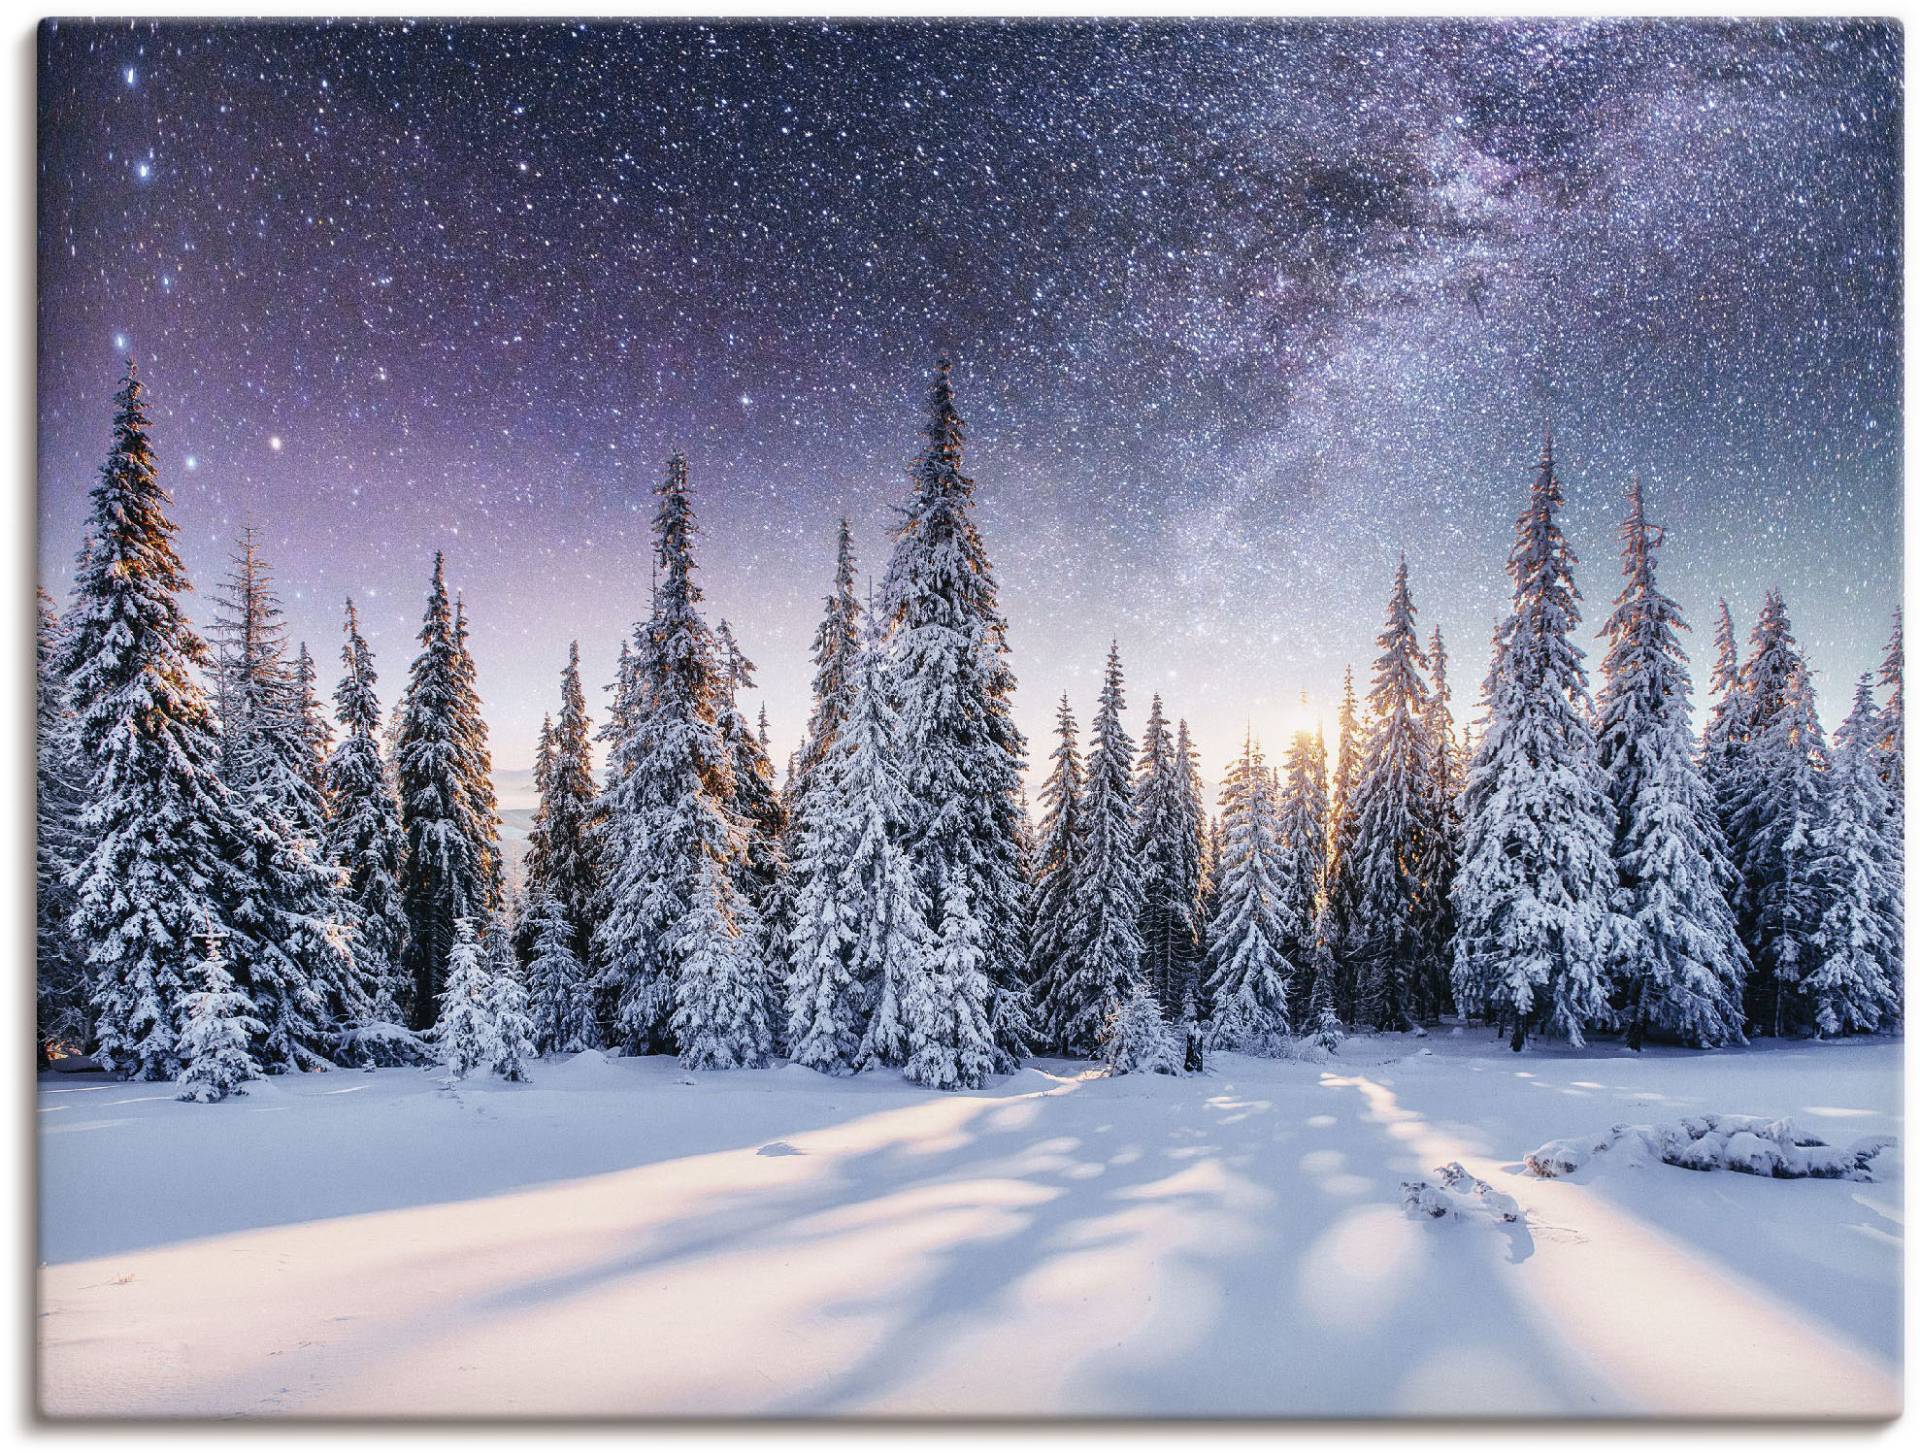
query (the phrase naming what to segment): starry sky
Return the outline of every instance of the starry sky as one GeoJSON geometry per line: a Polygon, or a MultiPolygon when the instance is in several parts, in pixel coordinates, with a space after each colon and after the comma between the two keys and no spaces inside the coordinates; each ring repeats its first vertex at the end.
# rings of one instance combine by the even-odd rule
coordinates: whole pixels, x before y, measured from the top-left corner
{"type": "Polygon", "coordinates": [[[498,766],[526,767],[572,637],[599,685],[648,593],[651,492],[673,447],[690,455],[708,600],[756,661],[779,760],[798,742],[838,515],[851,517],[865,568],[882,568],[934,357],[950,353],[1036,764],[1061,690],[1087,719],[1110,637],[1127,665],[1136,733],[1153,690],[1192,722],[1212,776],[1250,725],[1270,741],[1330,712],[1345,664],[1365,683],[1396,555],[1405,550],[1422,624],[1447,633],[1459,707],[1478,694],[1515,514],[1550,419],[1591,628],[1617,591],[1616,522],[1634,469],[1668,535],[1661,582],[1693,616],[1697,675],[1704,678],[1714,598],[1727,594],[1743,637],[1766,586],[1782,587],[1832,722],[1887,637],[1901,574],[1901,36],[1888,23],[46,24],[39,50],[40,542],[43,578],[64,594],[124,354],[139,358],[201,618],[235,532],[254,522],[299,635],[335,676],[342,597],[360,602],[390,703],[403,680],[436,547],[466,598],[498,766]]]}

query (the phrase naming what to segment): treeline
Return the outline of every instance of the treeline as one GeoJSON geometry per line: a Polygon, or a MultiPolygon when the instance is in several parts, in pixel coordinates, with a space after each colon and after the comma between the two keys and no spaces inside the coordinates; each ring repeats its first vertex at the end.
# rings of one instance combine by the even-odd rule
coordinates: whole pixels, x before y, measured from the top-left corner
{"type": "Polygon", "coordinates": [[[1120,1071],[1197,1069],[1211,1046],[1274,1054],[1306,1036],[1331,1045],[1351,1025],[1397,1030],[1460,1013],[1498,1026],[1518,1049],[1533,1034],[1721,1045],[1754,1034],[1840,1034],[1893,1027],[1901,1014],[1902,695],[1899,633],[1830,747],[1779,595],[1768,594],[1743,660],[1722,602],[1705,732],[1694,740],[1680,610],[1655,583],[1660,536],[1634,483],[1621,532],[1624,582],[1609,619],[1597,698],[1573,638],[1581,617],[1550,440],[1515,530],[1512,608],[1499,627],[1472,735],[1457,730],[1441,634],[1419,635],[1406,561],[1396,571],[1365,702],[1348,676],[1333,759],[1318,732],[1296,735],[1276,768],[1249,734],[1209,814],[1190,733],[1155,697],[1136,747],[1117,645],[1110,653],[1085,752],[1064,696],[1036,825],[1028,821],[1005,621],[963,467],[964,432],[944,362],[930,389],[923,447],[878,590],[862,600],[847,522],[814,648],[813,711],[782,783],[740,703],[754,669],[724,621],[709,625],[698,580],[689,468],[677,455],[655,493],[655,583],[647,612],[621,647],[598,782],[576,644],[538,746],[536,813],[518,900],[507,903],[487,742],[462,607],[437,556],[419,644],[397,712],[383,727],[372,657],[348,602],[334,735],[320,710],[313,658],[289,645],[264,561],[243,537],[206,646],[179,613],[186,588],[130,365],[66,617],[42,595],[39,704],[40,1038],[42,1054],[89,1049],[111,1068],[215,1098],[257,1071],[427,1059],[520,1077],[534,1055],[603,1046],[716,1068],[762,1065],[777,1053],[831,1074],[884,1064],[940,1089],[974,1086],[1037,1050],[1101,1057],[1120,1071]]]}

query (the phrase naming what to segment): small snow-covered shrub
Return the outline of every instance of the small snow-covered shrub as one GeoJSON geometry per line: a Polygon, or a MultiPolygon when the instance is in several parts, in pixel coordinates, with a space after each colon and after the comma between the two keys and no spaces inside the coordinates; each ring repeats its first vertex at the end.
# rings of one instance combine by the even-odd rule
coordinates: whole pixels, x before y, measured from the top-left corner
{"type": "Polygon", "coordinates": [[[1496,1190],[1487,1182],[1471,1175],[1458,1162],[1451,1162],[1435,1170],[1439,1184],[1423,1180],[1402,1182],[1403,1205],[1408,1214],[1417,1218],[1434,1219],[1474,1217],[1504,1223],[1519,1222],[1524,1215],[1514,1198],[1496,1190]]]}
{"type": "Polygon", "coordinates": [[[373,1067],[423,1066],[435,1063],[438,1055],[430,1042],[418,1032],[390,1021],[371,1021],[344,1028],[337,1037],[338,1058],[341,1065],[373,1067]]]}
{"type": "Polygon", "coordinates": [[[1842,1149],[1797,1129],[1791,1119],[1708,1113],[1661,1125],[1616,1125],[1600,1136],[1554,1140],[1526,1155],[1526,1170],[1545,1179],[1572,1174],[1600,1155],[1637,1166],[1657,1162],[1696,1171],[1726,1170],[1775,1178],[1873,1179],[1871,1164],[1878,1155],[1896,1143],[1894,1136],[1868,1136],[1842,1149]]]}
{"type": "Polygon", "coordinates": [[[1153,995],[1139,987],[1108,1019],[1102,1037],[1103,1056],[1114,1075],[1149,1072],[1174,1075],[1182,1072],[1186,1058],[1185,1048],[1166,1021],[1153,995]]]}

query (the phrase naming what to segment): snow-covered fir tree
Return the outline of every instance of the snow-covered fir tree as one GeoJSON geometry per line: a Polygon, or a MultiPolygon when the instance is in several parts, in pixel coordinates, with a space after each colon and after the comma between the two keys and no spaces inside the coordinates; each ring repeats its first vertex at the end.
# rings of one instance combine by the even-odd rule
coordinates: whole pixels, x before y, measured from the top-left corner
{"type": "Polygon", "coordinates": [[[1181,804],[1192,840],[1196,866],[1194,893],[1195,957],[1181,1011],[1191,1030],[1208,1015],[1206,999],[1208,922],[1215,895],[1216,859],[1213,822],[1207,811],[1205,786],[1200,770],[1199,753],[1185,718],[1177,724],[1174,753],[1183,766],[1181,804]]]}
{"type": "Polygon", "coordinates": [[[559,716],[543,729],[541,747],[544,759],[536,764],[537,807],[522,871],[529,904],[548,894],[558,900],[574,937],[572,947],[577,957],[586,955],[601,897],[599,793],[592,774],[591,729],[581,679],[578,642],[572,642],[561,676],[561,706],[559,716]]]}
{"type": "Polygon", "coordinates": [[[496,1039],[492,1010],[492,977],[469,917],[462,915],[456,918],[434,1026],[434,1036],[449,1083],[492,1065],[495,1056],[496,1039]]]}
{"type": "Polygon", "coordinates": [[[1188,765],[1166,719],[1159,694],[1154,695],[1142,740],[1136,778],[1137,848],[1142,909],[1139,932],[1142,976],[1170,1022],[1178,1022],[1182,1003],[1189,997],[1200,956],[1198,915],[1201,848],[1198,832],[1198,806],[1189,790],[1188,765]]]}
{"type": "Polygon", "coordinates": [[[1803,982],[1819,961],[1815,939],[1823,908],[1813,867],[1816,833],[1825,815],[1827,753],[1809,669],[1793,635],[1781,593],[1768,591],[1754,627],[1740,681],[1747,740],[1731,781],[1728,850],[1740,877],[1735,904],[1750,962],[1744,1006],[1750,1027],[1764,1033],[1807,1032],[1813,1027],[1813,1008],[1803,982]]]}
{"type": "Polygon", "coordinates": [[[1892,1028],[1900,1016],[1902,874],[1903,855],[1875,755],[1882,721],[1867,674],[1858,679],[1851,712],[1835,736],[1824,814],[1814,833],[1811,871],[1820,910],[1812,941],[1813,961],[1802,988],[1815,1033],[1830,1036],[1892,1028]]]}
{"type": "Polygon", "coordinates": [[[1336,726],[1336,752],[1329,795],[1328,840],[1323,880],[1325,923],[1336,965],[1335,999],[1340,1012],[1351,1020],[1354,1007],[1355,973],[1346,951],[1346,939],[1355,928],[1360,885],[1348,858],[1357,823],[1353,808],[1353,793],[1358,780],[1365,739],[1351,667],[1346,668],[1336,726]]]}
{"type": "Polygon", "coordinates": [[[1350,831],[1341,866],[1351,892],[1346,947],[1355,977],[1356,1019],[1383,1029],[1400,1029],[1435,1017],[1445,1006],[1432,995],[1437,969],[1431,924],[1435,916],[1425,896],[1437,886],[1426,875],[1435,858],[1434,839],[1443,832],[1434,745],[1428,735],[1430,703],[1423,673],[1427,663],[1414,624],[1415,613],[1404,554],[1397,567],[1368,700],[1370,727],[1349,798],[1350,831]]]}
{"type": "Polygon", "coordinates": [[[797,815],[809,775],[832,749],[852,708],[853,679],[862,650],[862,611],[855,589],[857,560],[850,523],[844,517],[839,521],[834,578],[810,653],[815,669],[812,685],[812,708],[791,777],[791,806],[797,815]]]}
{"type": "Polygon", "coordinates": [[[530,954],[528,969],[529,1012],[532,1036],[538,1054],[568,1054],[599,1047],[596,1001],[591,972],[573,947],[577,939],[563,903],[552,892],[543,892],[532,900],[527,917],[530,954]]]}
{"type": "Polygon", "coordinates": [[[1261,1054],[1276,1053],[1290,1030],[1288,987],[1294,971],[1281,946],[1301,930],[1285,918],[1286,906],[1278,876],[1280,868],[1280,830],[1272,778],[1258,744],[1249,736],[1239,757],[1229,767],[1221,789],[1222,845],[1208,939],[1210,975],[1207,997],[1211,1008],[1211,1043],[1217,1047],[1261,1054]]]}
{"type": "Polygon", "coordinates": [[[332,749],[332,730],[325,717],[319,695],[317,665],[303,640],[297,645],[293,661],[294,707],[298,738],[296,752],[301,772],[322,804],[323,821],[327,805],[326,764],[332,749]]]}
{"type": "Polygon", "coordinates": [[[465,835],[473,843],[484,910],[489,916],[498,912],[504,904],[505,880],[499,834],[500,820],[493,779],[488,730],[477,686],[477,665],[471,650],[470,629],[462,595],[455,594],[453,624],[453,736],[461,812],[465,835]]]}
{"type": "Polygon", "coordinates": [[[720,685],[716,722],[730,759],[733,793],[729,808],[741,832],[741,849],[736,862],[736,882],[752,909],[761,935],[754,951],[769,976],[766,997],[776,1031],[784,1027],[776,1008],[783,1000],[791,908],[785,898],[787,809],[775,781],[775,770],[760,736],[739,706],[739,695],[754,685],[754,664],[744,655],[727,621],[721,620],[716,632],[720,685]]]}
{"type": "Polygon", "coordinates": [[[1628,495],[1628,512],[1622,531],[1625,583],[1605,627],[1604,681],[1598,703],[1598,759],[1616,815],[1614,858],[1619,877],[1614,978],[1629,1045],[1637,1050],[1649,1033],[1705,1048],[1744,1040],[1742,1001],[1747,962],[1727,895],[1733,880],[1715,803],[1694,756],[1689,725],[1691,682],[1677,632],[1686,628],[1680,609],[1655,583],[1661,531],[1647,521],[1641,484],[1636,476],[1628,495]]]}
{"type": "Polygon", "coordinates": [[[925,900],[900,843],[905,792],[896,714],[887,694],[883,643],[875,637],[855,660],[841,685],[846,705],[830,748],[813,766],[798,825],[800,891],[796,894],[786,1001],[790,1052],[795,1061],[827,1073],[846,1073],[869,1064],[904,1065],[911,1051],[903,1015],[906,996],[927,975],[930,951],[925,900]]]}
{"type": "Polygon", "coordinates": [[[1333,997],[1336,972],[1329,945],[1324,935],[1316,933],[1308,970],[1311,986],[1302,1023],[1302,1034],[1330,1053],[1338,1048],[1345,1035],[1337,1013],[1333,997]]]}
{"type": "Polygon", "coordinates": [[[1100,1034],[1099,1055],[1113,1076],[1140,1073],[1180,1074],[1185,1066],[1186,1052],[1182,1039],[1169,1022],[1151,988],[1143,982],[1136,984],[1125,999],[1113,1007],[1100,1034]]]}
{"type": "MultiPolygon", "coordinates": [[[[1025,1050],[1026,1016],[1023,978],[1026,912],[1017,838],[1017,805],[1025,745],[1010,713],[1014,681],[995,579],[974,514],[973,483],[963,474],[964,425],[955,409],[950,368],[944,360],[938,365],[929,398],[924,449],[913,471],[914,489],[896,536],[882,591],[882,612],[890,643],[890,692],[899,707],[906,789],[902,841],[929,903],[938,954],[953,964],[978,952],[979,972],[941,974],[937,981],[953,993],[971,994],[978,983],[986,984],[987,1003],[946,1005],[923,1025],[943,1020],[959,1034],[979,1016],[996,1027],[994,1066],[1011,1067],[1025,1050]],[[944,917],[964,903],[968,922],[947,924],[944,917]]],[[[973,1075],[971,1046],[956,1041],[925,1054],[953,1065],[964,1078],[973,1075]]]]}
{"type": "Polygon", "coordinates": [[[73,714],[59,665],[60,624],[51,597],[42,589],[37,590],[36,667],[36,1020],[35,1029],[36,1059],[43,1063],[53,1054],[83,1053],[91,1036],[87,976],[82,953],[68,930],[75,897],[68,878],[80,854],[79,817],[85,803],[85,788],[75,751],[73,714]]]}
{"type": "Polygon", "coordinates": [[[715,636],[701,612],[693,548],[695,526],[686,459],[677,453],[667,465],[654,522],[659,579],[653,593],[652,614],[637,636],[630,701],[623,704],[626,738],[615,742],[607,802],[607,912],[594,937],[597,964],[614,1000],[614,1033],[631,1053],[676,1046],[684,1062],[696,1068],[763,1064],[772,1041],[766,979],[756,954],[761,933],[752,906],[736,885],[741,836],[733,813],[732,758],[718,722],[724,690],[715,636]]]}
{"type": "Polygon", "coordinates": [[[1083,843],[1082,818],[1086,768],[1078,747],[1078,726],[1067,697],[1063,692],[1056,711],[1056,742],[1040,796],[1042,812],[1030,858],[1030,913],[1028,977],[1036,1038],[1054,1048],[1061,1044],[1060,986],[1077,975],[1076,963],[1083,947],[1074,888],[1079,874],[1083,843]]]}
{"type": "Polygon", "coordinates": [[[264,1033],[265,1026],[254,1016],[248,996],[239,990],[224,961],[217,932],[203,934],[204,952],[196,968],[196,987],[183,996],[180,1055],[186,1066],[180,1075],[178,1099],[209,1104],[234,1095],[244,1095],[246,1082],[263,1076],[248,1047],[252,1041],[264,1033]]]}
{"type": "Polygon", "coordinates": [[[1427,1000],[1441,1010],[1451,1008],[1454,917],[1452,886],[1457,873],[1462,807],[1468,759],[1455,729],[1447,650],[1437,623],[1432,630],[1426,651],[1429,687],[1424,724],[1433,764],[1430,828],[1420,872],[1425,886],[1421,896],[1421,930],[1426,939],[1427,1000]]]}
{"type": "Polygon", "coordinates": [[[1137,819],[1133,798],[1133,745],[1119,718],[1125,704],[1123,677],[1116,645],[1109,653],[1091,735],[1086,784],[1080,807],[1080,848],[1072,888],[1068,931],[1077,943],[1049,985],[1049,1011],[1054,1039],[1067,1054],[1096,1054],[1106,1023],[1142,981],[1140,929],[1143,905],[1137,819]]]}
{"type": "Polygon", "coordinates": [[[1878,670],[1878,684],[1886,693],[1875,742],[1875,764],[1888,791],[1890,810],[1897,816],[1904,818],[1904,736],[1903,631],[1902,612],[1896,608],[1892,635],[1878,670]]]}
{"type": "Polygon", "coordinates": [[[535,1043],[528,991],[512,946],[512,932],[498,914],[489,927],[489,941],[482,947],[487,959],[486,1009],[492,1032],[490,1067],[497,1076],[511,1082],[526,1082],[529,1066],[539,1053],[535,1043]]]}
{"type": "Polygon", "coordinates": [[[1714,658],[1707,691],[1712,700],[1702,732],[1697,760],[1714,805],[1723,840],[1731,842],[1734,818],[1749,741],[1748,708],[1735,629],[1728,604],[1723,597],[1717,604],[1714,640],[1714,658]]]}
{"type": "Polygon", "coordinates": [[[1469,778],[1454,899],[1457,917],[1453,979],[1459,1008],[1506,1027],[1516,1052],[1536,1032],[1564,1036],[1578,1047],[1589,1030],[1612,1023],[1609,965],[1614,943],[1613,811],[1597,761],[1582,650],[1572,641],[1581,617],[1571,568],[1577,562],[1558,524],[1564,500],[1548,435],[1508,561],[1514,604],[1497,637],[1487,717],[1469,778]]]}
{"type": "Polygon", "coordinates": [[[341,655],[344,671],[333,696],[341,736],[326,764],[328,818],[324,844],[325,858],[345,869],[345,904],[355,932],[356,964],[371,1015],[379,1022],[398,1021],[400,1000],[408,991],[402,968],[408,928],[400,887],[404,842],[397,799],[381,751],[381,716],[373,654],[360,630],[356,608],[350,599],[346,602],[345,639],[341,655]]]}
{"type": "Polygon", "coordinates": [[[1326,748],[1322,731],[1296,731],[1286,755],[1284,781],[1278,805],[1278,856],[1275,879],[1282,902],[1280,920],[1297,928],[1281,945],[1282,953],[1297,970],[1291,982],[1293,1019],[1300,1020],[1307,1010],[1325,870],[1329,805],[1326,748]]]}
{"type": "Polygon", "coordinates": [[[461,918],[490,916],[498,902],[497,822],[487,822],[473,790],[476,702],[471,699],[470,665],[446,584],[443,555],[436,553],[428,601],[418,638],[422,647],[412,664],[400,707],[395,759],[400,818],[405,843],[400,895],[407,919],[406,965],[412,984],[412,1015],[417,1028],[432,1024],[461,918]]]}
{"type": "Polygon", "coordinates": [[[168,496],[157,477],[144,392],[131,360],[117,398],[111,451],[90,496],[89,539],[63,630],[58,666],[73,713],[73,741],[85,801],[77,822],[78,852],[67,879],[75,894],[69,922],[72,940],[85,954],[98,1059],[106,1068],[129,1077],[171,1080],[179,1073],[182,1000],[196,979],[195,933],[228,931],[228,906],[251,887],[236,868],[255,828],[220,779],[218,725],[195,671],[210,665],[208,649],[186,623],[178,597],[191,587],[174,546],[168,496]]]}
{"type": "Polygon", "coordinates": [[[986,930],[967,896],[966,876],[955,872],[947,877],[946,899],[938,916],[938,928],[918,969],[902,983],[900,1018],[909,1049],[903,1072],[908,1079],[935,1089],[978,1088],[994,1070],[998,1057],[990,1014],[993,993],[984,967],[986,930]]]}

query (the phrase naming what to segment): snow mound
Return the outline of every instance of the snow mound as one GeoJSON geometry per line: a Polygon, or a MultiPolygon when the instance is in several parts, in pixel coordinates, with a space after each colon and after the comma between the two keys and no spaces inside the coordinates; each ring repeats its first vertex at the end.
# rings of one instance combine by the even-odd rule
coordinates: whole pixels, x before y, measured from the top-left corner
{"type": "Polygon", "coordinates": [[[344,1067],[390,1067],[426,1065],[436,1062],[437,1056],[433,1046],[418,1032],[391,1022],[373,1021],[347,1028],[338,1036],[339,1062],[344,1067]]]}
{"type": "Polygon", "coordinates": [[[1523,1213],[1514,1198],[1496,1190],[1487,1182],[1471,1175],[1456,1161],[1435,1169],[1439,1184],[1423,1180],[1402,1182],[1403,1205],[1409,1215],[1418,1219],[1479,1219],[1502,1223],[1513,1223],[1522,1220],[1523,1213]]]}
{"type": "Polygon", "coordinates": [[[1815,1178],[1872,1181],[1872,1160],[1897,1142],[1894,1136],[1865,1136],[1844,1149],[1799,1130],[1791,1119],[1707,1113],[1660,1125],[1617,1124],[1603,1135],[1550,1141],[1525,1156],[1526,1169],[1535,1176],[1547,1178],[1570,1175],[1601,1156],[1635,1166],[1660,1163],[1697,1171],[1725,1170],[1774,1178],[1815,1178]]]}
{"type": "Polygon", "coordinates": [[[762,1157],[774,1157],[797,1156],[805,1153],[785,1140],[779,1140],[760,1146],[755,1154],[762,1157]]]}
{"type": "Polygon", "coordinates": [[[589,1049],[581,1051],[544,1069],[540,1079],[548,1087],[593,1089],[603,1087],[610,1088],[625,1085],[628,1079],[606,1054],[599,1050],[589,1049]]]}

